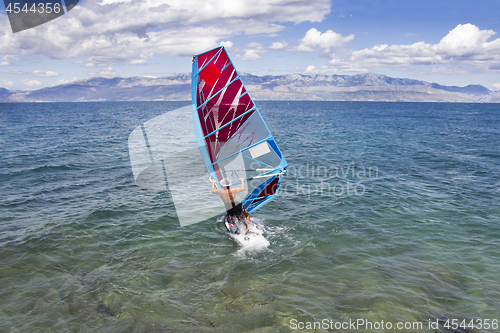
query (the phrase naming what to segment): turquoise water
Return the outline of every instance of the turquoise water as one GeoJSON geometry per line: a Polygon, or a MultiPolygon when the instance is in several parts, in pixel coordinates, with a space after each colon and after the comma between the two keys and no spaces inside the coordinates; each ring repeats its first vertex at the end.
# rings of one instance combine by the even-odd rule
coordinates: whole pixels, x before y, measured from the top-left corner
{"type": "Polygon", "coordinates": [[[169,192],[143,190],[135,186],[128,156],[127,137],[135,127],[156,116],[188,104],[172,102],[149,102],[141,103],[78,103],[0,104],[0,332],[444,332],[461,332],[445,326],[448,319],[475,323],[464,332],[499,332],[491,324],[500,319],[500,210],[500,105],[493,104],[302,102],[259,102],[259,107],[290,165],[278,197],[252,215],[263,221],[268,246],[245,248],[235,242],[215,219],[180,228],[169,192]],[[370,321],[375,327],[337,326],[356,320],[370,321]],[[396,323],[418,325],[397,330],[396,323]],[[489,328],[477,328],[480,321],[491,323],[489,328]],[[331,324],[307,328],[326,319],[331,324]],[[395,327],[376,328],[383,321],[395,327]]]}

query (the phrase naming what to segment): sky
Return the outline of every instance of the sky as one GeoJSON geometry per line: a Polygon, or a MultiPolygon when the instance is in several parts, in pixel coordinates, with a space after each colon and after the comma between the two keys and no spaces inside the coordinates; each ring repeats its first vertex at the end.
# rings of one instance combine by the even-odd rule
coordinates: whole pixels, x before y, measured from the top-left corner
{"type": "Polygon", "coordinates": [[[121,77],[144,76],[157,77],[191,72],[191,56],[221,45],[225,46],[238,71],[257,75],[308,74],[329,74],[350,75],[369,72],[394,77],[416,79],[444,85],[465,86],[471,84],[480,84],[492,90],[500,90],[500,1],[426,0],[203,0],[81,0],[75,8],[59,18],[39,26],[16,33],[12,32],[4,7],[0,4],[0,87],[12,90],[33,90],[93,77],[121,77]]]}

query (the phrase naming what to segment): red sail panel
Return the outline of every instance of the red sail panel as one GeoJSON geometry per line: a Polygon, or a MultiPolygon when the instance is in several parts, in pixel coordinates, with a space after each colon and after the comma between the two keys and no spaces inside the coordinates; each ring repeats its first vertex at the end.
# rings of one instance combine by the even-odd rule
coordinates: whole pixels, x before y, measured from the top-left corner
{"type": "MultiPolygon", "coordinates": [[[[228,140],[241,128],[241,124],[242,124],[254,113],[253,111],[246,114],[226,127],[222,128],[217,132],[207,137],[205,140],[210,158],[212,162],[216,161],[218,156],[221,149],[228,140]]],[[[240,146],[239,149],[242,149],[248,146],[252,142],[250,141],[244,142],[245,144],[240,146]]]]}
{"type": "MultiPolygon", "coordinates": [[[[240,80],[236,80],[220,93],[210,100],[203,106],[198,111],[200,119],[206,125],[201,127],[205,136],[222,127],[240,116],[249,110],[254,107],[252,100],[246,92],[240,80]]],[[[226,140],[231,136],[226,136],[220,141],[226,140]]]]}
{"type": "Polygon", "coordinates": [[[205,53],[198,56],[198,70],[199,70],[219,51],[220,51],[220,47],[205,53]]]}
{"type": "Polygon", "coordinates": [[[219,117],[219,119],[215,118],[217,124],[221,124],[219,127],[233,119],[228,119],[222,123],[220,122],[225,118],[225,113],[230,109],[232,105],[236,106],[238,102],[237,97],[245,92],[245,91],[240,80],[236,80],[227,87],[223,89],[221,93],[215,96],[206,103],[206,108],[212,112],[209,113],[214,114],[214,117],[219,117]]]}
{"type": "Polygon", "coordinates": [[[217,156],[220,150],[220,145],[217,139],[217,137],[216,133],[214,133],[206,138],[205,141],[207,147],[208,153],[213,164],[217,159],[217,156]]]}
{"type": "Polygon", "coordinates": [[[257,198],[252,201],[252,204],[254,204],[266,199],[267,198],[263,197],[261,198],[257,198]]]}
{"type": "Polygon", "coordinates": [[[275,179],[268,184],[261,192],[258,196],[258,198],[275,194],[278,188],[279,184],[279,177],[275,177],[275,179]]]}
{"type": "Polygon", "coordinates": [[[201,80],[205,81],[208,86],[213,87],[218,80],[221,75],[221,71],[220,70],[215,64],[211,63],[209,63],[199,74],[201,80]]]}
{"type": "MultiPolygon", "coordinates": [[[[248,112],[250,113],[246,114],[229,125],[219,130],[219,133],[218,140],[222,142],[226,142],[239,130],[241,126],[253,113],[254,112],[248,112]]],[[[244,148],[247,146],[242,146],[244,147],[240,147],[240,148],[244,148]]]]}
{"type": "MultiPolygon", "coordinates": [[[[199,85],[198,97],[197,101],[199,106],[208,100],[212,98],[217,100],[217,94],[227,85],[236,78],[236,72],[232,66],[227,66],[222,72],[217,75],[217,79],[211,84],[205,84],[202,82],[208,82],[201,77],[201,73],[204,73],[206,69],[213,66],[218,69],[221,68],[211,63],[199,73],[202,80],[199,85]]],[[[213,70],[214,75],[215,70],[213,70]]]]}
{"type": "Polygon", "coordinates": [[[213,134],[205,139],[205,141],[207,148],[208,154],[212,163],[213,163],[217,160],[216,156],[220,150],[220,146],[218,144],[217,139],[215,134],[213,134]]]}
{"type": "MultiPolygon", "coordinates": [[[[211,94],[215,94],[225,87],[227,85],[236,78],[236,72],[232,66],[229,66],[225,68],[220,76],[220,78],[216,85],[213,88],[213,92],[212,90],[211,94]]],[[[214,95],[205,95],[207,99],[212,97],[214,95]]],[[[206,92],[209,93],[211,92],[206,92]]]]}
{"type": "Polygon", "coordinates": [[[229,57],[225,51],[223,52],[221,51],[218,55],[213,61],[215,65],[219,68],[223,69],[227,65],[230,63],[229,57]]]}

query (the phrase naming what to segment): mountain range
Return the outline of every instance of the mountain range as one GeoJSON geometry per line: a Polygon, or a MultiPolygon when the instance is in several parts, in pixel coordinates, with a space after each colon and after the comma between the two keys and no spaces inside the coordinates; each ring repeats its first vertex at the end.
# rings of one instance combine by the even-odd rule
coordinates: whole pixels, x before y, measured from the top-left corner
{"type": "MultiPolygon", "coordinates": [[[[300,74],[255,76],[251,74],[241,74],[242,80],[253,98],[257,100],[301,100],[346,101],[397,101],[420,102],[500,102],[500,92],[490,90],[480,85],[469,85],[464,87],[452,86],[446,86],[417,80],[401,78],[393,78],[383,75],[368,73],[355,75],[304,75],[300,74]]],[[[32,91],[10,91],[4,88],[0,88],[0,102],[77,102],[100,101],[182,101],[191,99],[191,75],[186,73],[156,78],[149,77],[111,78],[98,77],[40,89],[32,91]]]]}

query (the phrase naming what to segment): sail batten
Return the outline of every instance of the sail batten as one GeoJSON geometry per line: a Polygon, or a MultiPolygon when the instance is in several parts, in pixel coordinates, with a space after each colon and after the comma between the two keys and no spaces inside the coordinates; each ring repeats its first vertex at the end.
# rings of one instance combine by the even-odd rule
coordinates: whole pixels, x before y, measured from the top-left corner
{"type": "MultiPolygon", "coordinates": [[[[223,161],[235,156],[241,152],[236,152],[229,155],[213,163],[212,162],[212,166],[217,163],[223,162],[223,161]]],[[[256,159],[250,158],[252,157],[247,157],[247,158],[256,162],[262,163],[263,164],[269,167],[272,167],[272,165],[268,165],[264,162],[260,161],[256,159]]],[[[264,170],[261,168],[259,169],[254,169],[257,170],[264,170]]],[[[271,170],[275,170],[274,167],[273,169],[269,169],[271,170]]],[[[241,150],[244,151],[249,149],[244,149],[246,150],[241,150]]]]}
{"type": "Polygon", "coordinates": [[[214,98],[217,96],[222,97],[219,95],[223,93],[225,88],[226,88],[235,81],[239,79],[239,75],[238,77],[234,79],[234,80],[230,82],[221,90],[215,94],[211,95],[213,96],[211,97],[205,101],[202,105],[198,106],[198,108],[202,108],[203,107],[208,103],[214,98]]]}
{"type": "Polygon", "coordinates": [[[238,178],[244,178],[247,186],[246,196],[240,200],[249,212],[256,210],[273,198],[276,194],[283,174],[287,164],[259,110],[248,92],[227,53],[223,46],[193,57],[192,87],[193,116],[198,144],[204,163],[211,176],[220,181],[223,177],[230,178],[236,185],[238,178]]]}
{"type": "MultiPolygon", "coordinates": [[[[235,118],[234,119],[234,120],[238,120],[238,119],[255,110],[256,107],[254,106],[249,110],[235,118]]],[[[226,123],[226,124],[222,126],[218,129],[206,135],[205,138],[215,133],[216,131],[221,129],[227,126],[231,125],[231,123],[226,123]]]]}

